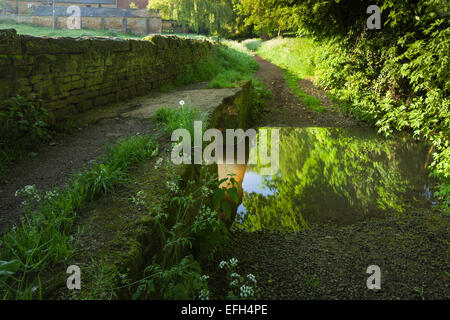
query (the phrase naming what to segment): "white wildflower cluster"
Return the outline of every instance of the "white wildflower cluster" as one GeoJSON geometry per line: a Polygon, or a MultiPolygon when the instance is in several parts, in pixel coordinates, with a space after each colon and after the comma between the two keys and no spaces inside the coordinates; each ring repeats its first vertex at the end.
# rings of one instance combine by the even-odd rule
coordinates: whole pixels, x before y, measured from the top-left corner
{"type": "Polygon", "coordinates": [[[145,206],[146,202],[145,201],[145,192],[141,190],[142,191],[137,192],[136,196],[131,197],[131,202],[135,205],[139,207],[145,206]]]}
{"type": "Polygon", "coordinates": [[[230,286],[235,287],[239,285],[239,279],[234,279],[230,282],[230,286]]]}
{"type": "Polygon", "coordinates": [[[213,193],[213,191],[209,188],[206,186],[202,186],[201,191],[201,193],[203,197],[207,197],[213,193]]]}
{"type": "Polygon", "coordinates": [[[210,291],[207,289],[202,289],[200,292],[199,296],[199,300],[209,300],[210,298],[210,291]]]}
{"type": "Polygon", "coordinates": [[[47,191],[45,194],[45,198],[46,200],[50,200],[56,197],[57,197],[58,193],[55,191],[47,191]]]}
{"type": "Polygon", "coordinates": [[[243,285],[240,288],[240,297],[245,299],[246,298],[250,298],[254,296],[254,291],[252,287],[251,286],[243,285]]]}
{"type": "Polygon", "coordinates": [[[23,188],[16,191],[15,194],[16,197],[21,196],[30,196],[39,197],[37,194],[37,190],[35,186],[36,185],[27,185],[23,187],[23,188]]]}
{"type": "Polygon", "coordinates": [[[32,201],[38,202],[42,199],[41,198],[35,185],[28,185],[23,188],[16,191],[15,194],[16,197],[22,197],[26,199],[22,202],[22,206],[24,207],[30,204],[30,202],[34,202],[32,201]]]}
{"type": "Polygon", "coordinates": [[[197,230],[202,230],[207,226],[211,226],[214,231],[215,229],[219,227],[220,223],[217,217],[217,216],[216,212],[209,207],[204,205],[202,205],[196,218],[194,222],[194,228],[197,230]]]}
{"type": "Polygon", "coordinates": [[[255,276],[252,274],[248,274],[247,276],[247,280],[248,279],[255,284],[257,283],[255,276]]]}
{"type": "Polygon", "coordinates": [[[179,192],[180,191],[177,183],[172,181],[168,181],[167,180],[166,185],[169,190],[170,191],[175,194],[178,194],[179,192]]]}
{"type": "Polygon", "coordinates": [[[238,263],[238,260],[235,258],[231,258],[229,261],[230,266],[232,267],[236,267],[238,263]]]}
{"type": "Polygon", "coordinates": [[[162,157],[158,159],[155,164],[154,169],[159,169],[161,167],[164,160],[162,157]]]}
{"type": "Polygon", "coordinates": [[[209,276],[207,275],[202,275],[200,278],[201,281],[205,281],[209,279],[209,276]]]}
{"type": "Polygon", "coordinates": [[[230,270],[235,267],[236,267],[238,263],[238,259],[234,258],[232,258],[228,260],[230,261],[221,261],[219,264],[219,268],[223,269],[224,267],[228,266],[228,267],[230,270]]]}
{"type": "Polygon", "coordinates": [[[256,285],[257,283],[256,277],[252,274],[248,274],[244,277],[234,271],[238,263],[238,259],[232,258],[227,261],[222,261],[218,264],[220,269],[226,269],[228,274],[228,278],[231,289],[229,298],[233,299],[240,298],[244,299],[255,298],[257,287],[256,285]]]}
{"type": "Polygon", "coordinates": [[[200,291],[199,295],[199,299],[202,300],[209,300],[210,298],[210,292],[207,288],[207,281],[209,278],[209,276],[207,275],[204,275],[200,276],[200,281],[204,283],[203,284],[204,288],[200,291]]]}

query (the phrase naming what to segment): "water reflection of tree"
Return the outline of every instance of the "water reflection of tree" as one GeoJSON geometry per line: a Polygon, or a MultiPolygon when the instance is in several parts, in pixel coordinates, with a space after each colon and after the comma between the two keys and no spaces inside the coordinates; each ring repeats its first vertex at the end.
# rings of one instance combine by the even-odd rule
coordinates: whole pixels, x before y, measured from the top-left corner
{"type": "MultiPolygon", "coordinates": [[[[385,140],[363,131],[321,128],[294,129],[288,128],[281,130],[280,153],[280,169],[279,174],[263,181],[264,185],[277,193],[274,195],[264,196],[254,193],[245,195],[243,201],[248,213],[241,226],[250,231],[266,228],[297,230],[308,226],[308,222],[328,221],[343,224],[369,216],[374,216],[385,212],[400,214],[405,211],[405,197],[409,185],[416,183],[417,172],[408,172],[424,160],[424,154],[417,152],[406,139],[385,140]]],[[[258,173],[258,167],[253,169],[258,173]]]]}

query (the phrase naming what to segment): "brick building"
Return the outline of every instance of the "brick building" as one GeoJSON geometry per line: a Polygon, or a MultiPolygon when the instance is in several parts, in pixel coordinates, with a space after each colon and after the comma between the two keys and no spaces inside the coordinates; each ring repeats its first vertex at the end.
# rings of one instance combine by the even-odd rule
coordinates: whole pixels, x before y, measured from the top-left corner
{"type": "MultiPolygon", "coordinates": [[[[150,11],[143,9],[119,8],[116,0],[55,0],[55,14],[53,14],[53,9],[51,0],[34,1],[18,0],[5,0],[5,8],[0,17],[12,19],[19,23],[31,24],[41,26],[52,27],[54,20],[56,28],[68,29],[68,19],[78,13],[73,8],[69,9],[70,6],[74,6],[79,7],[80,23],[75,28],[82,28],[108,30],[121,31],[121,32],[142,35],[154,33],[161,33],[162,29],[162,18],[158,11],[150,11]]],[[[74,28],[72,23],[69,28],[74,28]]]]}
{"type": "Polygon", "coordinates": [[[146,9],[148,4],[148,0],[117,0],[117,7],[120,8],[130,8],[130,4],[133,3],[135,4],[138,9],[146,9]]]}

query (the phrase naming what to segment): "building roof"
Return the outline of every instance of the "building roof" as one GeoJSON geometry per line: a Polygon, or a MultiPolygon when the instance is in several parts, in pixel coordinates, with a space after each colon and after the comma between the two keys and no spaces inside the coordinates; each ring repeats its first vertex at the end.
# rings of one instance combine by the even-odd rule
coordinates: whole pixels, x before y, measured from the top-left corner
{"type": "MultiPolygon", "coordinates": [[[[120,17],[140,17],[134,13],[134,9],[107,8],[88,7],[79,7],[81,17],[114,17],[112,16],[120,17]]],[[[52,8],[47,6],[39,6],[33,13],[34,16],[52,16],[52,8]]],[[[55,7],[55,16],[69,16],[73,15],[73,12],[68,10],[69,7],[63,6],[65,7],[55,7]]]]}
{"type": "Polygon", "coordinates": [[[7,12],[12,13],[16,13],[16,12],[6,1],[4,4],[4,10],[7,12]]]}

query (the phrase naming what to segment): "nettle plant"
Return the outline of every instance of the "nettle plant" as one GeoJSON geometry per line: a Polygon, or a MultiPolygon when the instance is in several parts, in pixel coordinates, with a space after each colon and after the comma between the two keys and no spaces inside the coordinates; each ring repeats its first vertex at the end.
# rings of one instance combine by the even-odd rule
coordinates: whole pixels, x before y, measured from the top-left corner
{"type": "Polygon", "coordinates": [[[171,161],[158,160],[155,167],[159,168],[164,167],[167,173],[166,187],[171,196],[171,201],[167,207],[155,207],[150,213],[153,218],[162,250],[154,257],[154,262],[145,269],[145,277],[139,281],[133,299],[209,299],[209,292],[207,284],[208,276],[201,274],[201,268],[199,262],[195,260],[191,252],[194,247],[198,254],[206,253],[210,256],[214,254],[216,248],[226,239],[227,231],[213,203],[212,196],[218,188],[218,182],[217,175],[207,173],[199,179],[184,181],[171,161]]]}
{"type": "Polygon", "coordinates": [[[49,112],[44,108],[40,107],[41,102],[35,95],[30,99],[18,95],[6,101],[7,107],[6,111],[0,113],[0,121],[1,125],[0,130],[1,135],[0,142],[2,144],[14,144],[19,147],[27,148],[41,141],[49,138],[50,134],[48,120],[51,118],[49,112]]]}
{"type": "Polygon", "coordinates": [[[227,273],[227,281],[229,285],[229,290],[226,298],[231,300],[244,299],[248,300],[257,298],[258,294],[257,280],[253,274],[247,274],[245,277],[236,272],[238,261],[236,258],[232,258],[227,261],[221,261],[219,264],[219,268],[225,270],[227,273]]]}

